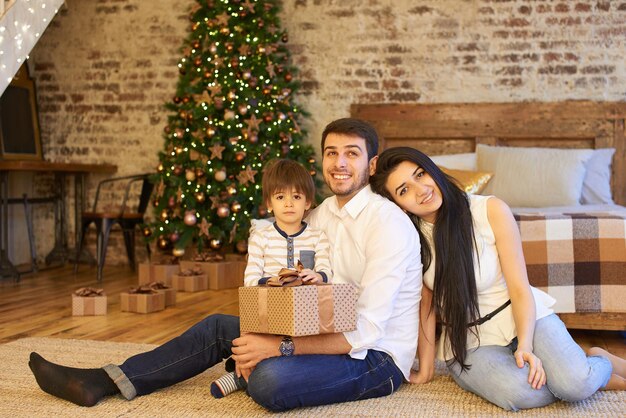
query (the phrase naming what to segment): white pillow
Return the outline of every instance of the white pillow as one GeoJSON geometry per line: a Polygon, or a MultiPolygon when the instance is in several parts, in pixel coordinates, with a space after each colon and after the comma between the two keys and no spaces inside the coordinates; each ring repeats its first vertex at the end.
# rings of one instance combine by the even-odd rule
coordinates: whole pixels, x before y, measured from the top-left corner
{"type": "Polygon", "coordinates": [[[472,171],[477,171],[476,158],[476,153],[462,153],[460,154],[453,154],[430,156],[433,162],[438,166],[443,166],[450,169],[472,171]]]}
{"type": "Polygon", "coordinates": [[[478,170],[494,172],[494,177],[483,192],[486,196],[492,194],[504,200],[509,206],[520,207],[566,206],[580,205],[583,180],[586,173],[586,164],[593,154],[593,150],[572,150],[549,148],[530,148],[496,147],[479,144],[476,148],[478,170]]]}
{"type": "Polygon", "coordinates": [[[615,152],[615,148],[594,149],[592,157],[588,161],[586,173],[583,183],[581,199],[581,204],[613,204],[610,182],[611,176],[611,165],[613,156],[615,152]]]}

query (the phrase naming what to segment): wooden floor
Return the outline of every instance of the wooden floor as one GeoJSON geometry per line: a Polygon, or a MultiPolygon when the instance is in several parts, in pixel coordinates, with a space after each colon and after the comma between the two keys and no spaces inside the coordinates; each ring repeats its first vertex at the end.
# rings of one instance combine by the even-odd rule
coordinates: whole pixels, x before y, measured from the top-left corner
{"type": "MultiPolygon", "coordinates": [[[[177,292],[177,305],[160,312],[149,314],[140,314],[120,312],[119,293],[138,283],[136,276],[128,267],[105,267],[102,285],[95,282],[96,272],[94,267],[82,266],[75,276],[71,267],[49,269],[23,276],[19,283],[6,279],[0,279],[0,344],[26,337],[47,337],[160,344],[179,334],[205,316],[215,313],[238,315],[238,298],[236,289],[190,293],[177,292]],[[104,316],[71,317],[71,293],[76,289],[84,286],[103,287],[108,295],[108,314],[104,316]]],[[[600,346],[626,359],[626,336],[622,333],[611,331],[587,331],[573,330],[572,335],[583,347],[600,346]]]]}

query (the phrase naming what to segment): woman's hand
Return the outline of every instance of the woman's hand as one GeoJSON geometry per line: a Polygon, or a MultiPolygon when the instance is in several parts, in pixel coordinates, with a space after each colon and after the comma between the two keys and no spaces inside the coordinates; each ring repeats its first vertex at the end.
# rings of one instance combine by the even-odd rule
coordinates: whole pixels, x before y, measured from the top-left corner
{"type": "Polygon", "coordinates": [[[535,389],[540,389],[546,382],[546,375],[541,360],[529,350],[526,350],[522,348],[518,348],[514,354],[515,359],[518,367],[523,368],[525,363],[529,363],[529,370],[528,383],[535,389]]]}
{"type": "Polygon", "coordinates": [[[323,282],[323,279],[321,275],[310,269],[304,269],[299,273],[299,278],[304,282],[310,283],[312,284],[319,283],[323,282]]]}
{"type": "Polygon", "coordinates": [[[418,371],[412,369],[410,373],[410,377],[409,382],[412,384],[423,384],[428,383],[432,381],[434,377],[434,369],[430,368],[425,368],[421,367],[418,371]]]}

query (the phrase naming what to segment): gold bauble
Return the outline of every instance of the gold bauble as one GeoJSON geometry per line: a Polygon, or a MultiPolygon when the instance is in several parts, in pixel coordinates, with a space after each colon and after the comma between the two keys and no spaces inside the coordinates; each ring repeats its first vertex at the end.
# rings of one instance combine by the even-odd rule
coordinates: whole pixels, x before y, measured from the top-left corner
{"type": "Polygon", "coordinates": [[[189,181],[194,181],[196,177],[196,175],[195,170],[191,169],[187,169],[185,175],[186,180],[189,181]]]}
{"type": "Polygon", "coordinates": [[[205,173],[205,171],[201,168],[196,168],[195,171],[196,178],[198,178],[199,179],[204,177],[205,173]]]}
{"type": "Polygon", "coordinates": [[[167,210],[165,209],[163,209],[160,215],[160,217],[162,221],[166,221],[168,219],[169,215],[167,210]]]}
{"type": "Polygon", "coordinates": [[[232,209],[233,213],[238,213],[241,209],[241,203],[240,203],[236,201],[234,202],[233,202],[231,206],[231,211],[232,209]]]}
{"type": "Polygon", "coordinates": [[[227,174],[225,170],[221,169],[216,172],[215,173],[214,177],[216,181],[221,182],[222,182],[227,178],[227,174]]]}
{"type": "Polygon", "coordinates": [[[194,196],[197,202],[199,203],[203,203],[205,200],[205,196],[204,192],[196,192],[194,196]]]}
{"type": "Polygon", "coordinates": [[[157,167],[157,172],[162,173],[164,171],[164,167],[163,164],[159,164],[157,167]]]}
{"type": "Polygon", "coordinates": [[[214,250],[218,250],[222,247],[222,243],[221,239],[213,238],[215,239],[211,239],[209,243],[210,248],[214,250]]]}
{"type": "Polygon", "coordinates": [[[161,237],[158,241],[158,247],[162,250],[166,250],[169,244],[169,243],[165,238],[161,237]]]}
{"type": "Polygon", "coordinates": [[[183,248],[175,248],[172,250],[172,254],[176,257],[180,258],[181,257],[185,254],[185,249],[183,248]]]}
{"type": "Polygon", "coordinates": [[[186,211],[184,217],[184,223],[189,226],[192,226],[196,224],[197,220],[197,218],[194,211],[186,211]]]}
{"type": "Polygon", "coordinates": [[[144,227],[142,231],[145,238],[146,237],[150,237],[152,234],[152,230],[148,227],[144,227]]]}
{"type": "Polygon", "coordinates": [[[237,192],[237,190],[235,186],[231,184],[231,185],[228,186],[227,189],[226,189],[229,195],[234,196],[237,192]]]}
{"type": "Polygon", "coordinates": [[[213,137],[215,135],[216,131],[213,127],[210,127],[206,129],[206,132],[209,137],[213,137]]]}
{"type": "Polygon", "coordinates": [[[224,204],[222,205],[220,205],[217,209],[217,215],[222,218],[229,216],[230,212],[228,205],[224,204]]]}
{"type": "Polygon", "coordinates": [[[248,245],[246,240],[241,240],[236,243],[236,250],[240,253],[246,253],[248,245]]]}
{"type": "Polygon", "coordinates": [[[240,162],[244,160],[246,156],[246,153],[242,151],[237,151],[235,155],[235,160],[238,162],[240,162]]]}

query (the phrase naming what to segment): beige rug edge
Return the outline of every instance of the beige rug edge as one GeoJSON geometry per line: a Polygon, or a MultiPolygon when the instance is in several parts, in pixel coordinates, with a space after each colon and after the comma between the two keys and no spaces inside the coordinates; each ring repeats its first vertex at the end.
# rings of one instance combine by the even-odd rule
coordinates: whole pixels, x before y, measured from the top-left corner
{"type": "Polygon", "coordinates": [[[25,417],[73,416],[124,417],[161,417],[180,416],[191,417],[222,416],[226,417],[243,416],[249,417],[278,416],[369,416],[373,417],[462,416],[524,416],[543,417],[582,416],[623,417],[626,413],[626,392],[599,392],[586,401],[571,404],[559,402],[544,408],[525,411],[513,414],[508,413],[461,389],[440,369],[434,382],[424,386],[404,385],[393,395],[383,398],[318,407],[297,409],[286,414],[272,414],[257,405],[242,391],[220,400],[213,399],[209,392],[209,383],[224,372],[220,364],[194,378],[175,386],[129,402],[118,396],[109,398],[92,408],[82,408],[50,396],[39,389],[27,365],[29,352],[37,351],[49,360],[76,367],[98,367],[108,363],[120,363],[128,356],[152,349],[155,345],[48,338],[25,338],[0,346],[0,412],[0,416],[25,417]]]}

